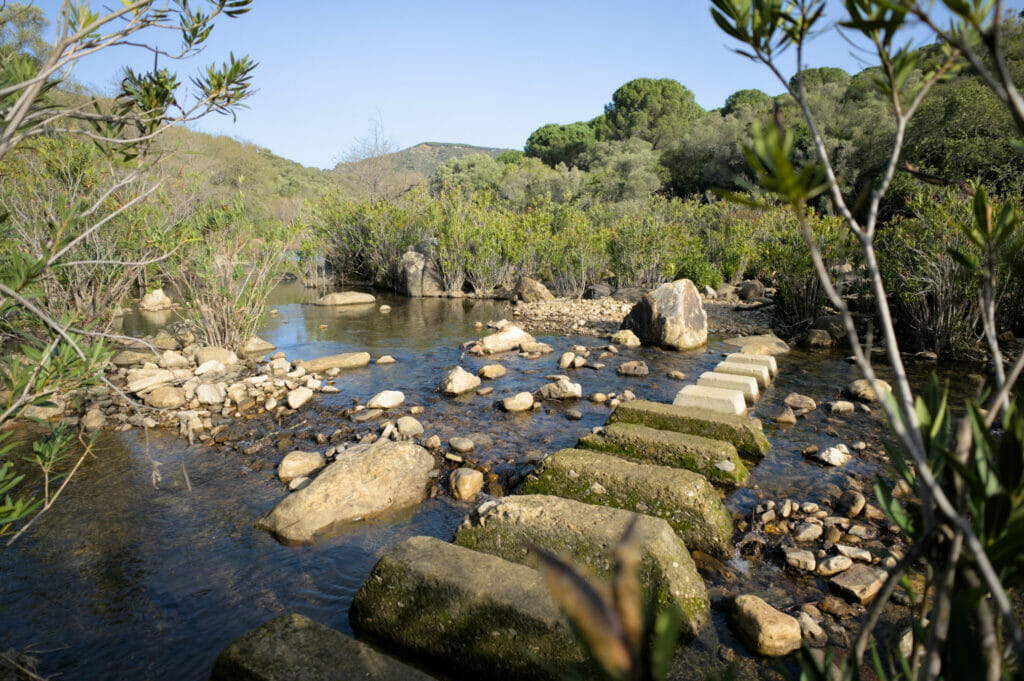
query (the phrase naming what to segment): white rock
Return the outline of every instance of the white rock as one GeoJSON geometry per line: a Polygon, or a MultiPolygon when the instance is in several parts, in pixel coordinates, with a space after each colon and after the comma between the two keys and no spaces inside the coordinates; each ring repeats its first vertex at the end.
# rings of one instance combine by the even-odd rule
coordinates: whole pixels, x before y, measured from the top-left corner
{"type": "Polygon", "coordinates": [[[225,365],[219,361],[214,359],[205,362],[197,367],[194,373],[197,376],[202,376],[208,374],[219,374],[225,372],[225,365]]]}
{"type": "Polygon", "coordinates": [[[527,392],[521,392],[511,397],[505,398],[502,402],[502,406],[505,411],[512,412],[519,412],[531,410],[534,403],[534,399],[531,393],[527,392]]]}
{"type": "Polygon", "coordinates": [[[479,471],[469,468],[461,467],[452,472],[450,479],[450,490],[453,497],[459,500],[472,500],[482,490],[483,484],[483,474],[479,471]]]}
{"type": "Polygon", "coordinates": [[[278,467],[278,476],[281,481],[286,484],[296,478],[307,477],[313,472],[325,466],[325,458],[318,452],[294,450],[284,456],[278,467]]]}
{"type": "Polygon", "coordinates": [[[440,388],[443,394],[451,396],[460,395],[474,390],[480,386],[481,382],[481,378],[466,372],[461,366],[457,366],[449,371],[441,383],[440,388]]]}
{"type": "Polygon", "coordinates": [[[380,392],[370,399],[366,406],[371,409],[392,409],[397,407],[404,403],[405,397],[401,391],[387,390],[380,392]]]}
{"type": "Polygon", "coordinates": [[[226,396],[226,389],[223,383],[201,383],[196,389],[196,396],[200,403],[207,405],[214,405],[224,403],[226,396]]]}
{"type": "Polygon", "coordinates": [[[818,458],[823,462],[833,466],[841,466],[845,464],[850,460],[851,456],[848,449],[845,445],[841,444],[834,447],[830,447],[819,453],[818,458]]]}
{"type": "Polygon", "coordinates": [[[310,401],[313,395],[313,391],[308,388],[303,386],[289,391],[286,398],[289,408],[293,409],[299,409],[310,401]]]}

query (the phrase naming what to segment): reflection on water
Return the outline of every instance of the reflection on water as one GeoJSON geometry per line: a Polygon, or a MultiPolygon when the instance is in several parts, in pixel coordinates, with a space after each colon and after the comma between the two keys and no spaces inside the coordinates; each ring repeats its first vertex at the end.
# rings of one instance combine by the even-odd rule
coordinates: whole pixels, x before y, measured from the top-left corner
{"type": "MultiPolygon", "coordinates": [[[[204,679],[216,654],[234,638],[282,611],[294,610],[348,632],[347,607],[380,554],[408,535],[426,534],[449,539],[468,507],[439,498],[398,515],[359,525],[313,547],[285,547],[253,528],[253,521],[282,497],[271,467],[253,473],[237,454],[192,445],[164,433],[103,436],[95,459],[88,461],[50,515],[12,549],[0,551],[0,648],[33,646],[43,652],[41,672],[62,674],[62,679],[204,679]],[[152,485],[153,460],[159,462],[161,484],[152,485]]],[[[549,405],[534,415],[511,415],[495,410],[495,402],[518,391],[536,389],[556,368],[557,353],[532,362],[510,354],[499,358],[510,374],[492,383],[494,395],[447,399],[433,392],[445,369],[460,362],[460,343],[482,334],[473,324],[512,315],[510,307],[500,302],[380,297],[393,311],[382,315],[374,305],[348,309],[302,305],[314,294],[295,284],[276,289],[270,304],[281,314],[269,317],[259,334],[293,358],[309,358],[353,350],[395,355],[399,363],[347,372],[338,380],[339,394],[320,397],[320,413],[328,413],[384,389],[403,390],[409,404],[423,404],[426,430],[442,437],[470,434],[479,443],[478,458],[498,465],[574,444],[578,437],[607,418],[608,409],[585,401],[549,405]],[[565,409],[580,409],[582,421],[567,421],[565,409]]],[[[859,456],[844,470],[824,469],[801,458],[803,447],[865,440],[876,455],[884,428],[879,414],[859,413],[833,423],[821,409],[786,431],[765,423],[773,449],[752,471],[749,485],[727,497],[729,509],[747,513],[760,496],[815,499],[829,482],[843,486],[845,472],[872,473],[880,467],[877,456],[859,456]]],[[[733,349],[713,339],[706,350],[678,354],[645,348],[606,360],[607,369],[573,371],[585,394],[632,389],[641,397],[669,402],[681,384],[665,375],[672,368],[696,377],[733,349]],[[613,371],[619,362],[643,358],[652,369],[649,379],[620,378],[613,371]]],[[[841,387],[857,376],[854,368],[839,358],[794,352],[779,358],[780,375],[753,413],[766,419],[792,390],[822,402],[838,397],[841,387]]],[[[797,603],[815,598],[814,580],[780,580],[775,566],[755,562],[739,588],[748,591],[785,589],[797,603]]],[[[677,660],[674,676],[686,679],[716,652],[717,640],[732,641],[718,611],[713,626],[677,660]]],[[[596,338],[542,338],[561,351],[575,344],[598,346],[596,338]]],[[[153,332],[152,321],[128,315],[124,327],[131,332],[153,332]]],[[[465,356],[461,362],[470,372],[491,361],[465,356]]],[[[311,426],[329,432],[338,424],[333,421],[311,426]]]]}

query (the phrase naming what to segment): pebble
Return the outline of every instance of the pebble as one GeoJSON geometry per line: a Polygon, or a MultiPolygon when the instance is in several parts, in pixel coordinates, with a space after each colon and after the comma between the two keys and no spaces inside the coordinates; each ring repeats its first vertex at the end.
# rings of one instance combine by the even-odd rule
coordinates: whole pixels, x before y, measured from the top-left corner
{"type": "Polygon", "coordinates": [[[396,362],[395,358],[389,355],[384,355],[377,359],[375,363],[379,365],[383,365],[392,364],[396,362]]]}
{"type": "Polygon", "coordinates": [[[807,550],[791,548],[784,548],[783,550],[787,564],[796,569],[808,572],[814,572],[816,565],[816,560],[813,553],[807,550]]]}
{"type": "Polygon", "coordinates": [[[827,558],[818,564],[816,571],[818,575],[827,577],[835,575],[852,567],[853,563],[851,559],[842,555],[838,555],[827,558]]]}
{"type": "Polygon", "coordinates": [[[855,407],[852,402],[840,400],[832,403],[830,409],[832,414],[850,414],[855,411],[855,407]]]}
{"type": "Polygon", "coordinates": [[[456,453],[467,453],[473,451],[474,447],[474,442],[468,438],[460,437],[454,437],[449,440],[449,445],[456,453]]]}
{"type": "Polygon", "coordinates": [[[839,499],[835,508],[836,512],[844,515],[850,518],[853,518],[860,514],[866,504],[866,500],[863,494],[855,490],[846,490],[839,499]]]}
{"type": "Polygon", "coordinates": [[[794,541],[803,542],[813,541],[821,537],[823,530],[821,526],[809,523],[803,523],[794,529],[793,536],[794,541]]]}
{"type": "Polygon", "coordinates": [[[667,376],[675,380],[686,380],[687,376],[684,372],[677,370],[672,370],[667,372],[667,376]]]}

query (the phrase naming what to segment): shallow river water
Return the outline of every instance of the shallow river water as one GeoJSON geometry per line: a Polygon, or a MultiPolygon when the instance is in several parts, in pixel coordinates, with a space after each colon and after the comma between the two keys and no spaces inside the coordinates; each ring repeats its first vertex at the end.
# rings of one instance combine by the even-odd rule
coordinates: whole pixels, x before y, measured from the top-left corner
{"type": "MultiPolygon", "coordinates": [[[[314,546],[284,547],[252,524],[284,495],[271,465],[255,466],[238,452],[191,445],[170,433],[134,431],[119,435],[107,433],[54,509],[12,548],[0,551],[0,649],[27,649],[40,658],[40,672],[64,679],[206,679],[215,656],[233,639],[283,611],[295,611],[349,633],[349,603],[381,553],[406,537],[423,533],[449,540],[470,506],[441,496],[401,514],[360,524],[314,546]]],[[[259,334],[294,359],[366,349],[373,357],[391,353],[398,363],[344,372],[337,381],[338,395],[320,395],[307,430],[331,433],[340,418],[323,417],[385,389],[403,390],[408,405],[422,405],[426,434],[468,435],[481,444],[475,456],[497,468],[516,466],[569,445],[608,417],[608,408],[585,401],[550,405],[531,415],[509,415],[494,408],[497,401],[522,390],[534,390],[555,372],[558,354],[576,344],[597,347],[607,342],[591,337],[537,337],[555,347],[556,353],[531,361],[509,354],[498,358],[510,372],[493,383],[494,395],[448,399],[433,391],[446,369],[460,362],[460,343],[488,332],[473,325],[511,316],[511,308],[502,302],[378,297],[394,308],[385,316],[375,308],[335,309],[304,305],[302,288],[282,285],[270,302],[281,314],[270,318],[259,334]],[[572,407],[584,413],[580,421],[569,421],[564,412],[572,407]]],[[[846,473],[872,474],[881,468],[881,415],[862,411],[831,424],[821,409],[784,431],[767,421],[789,392],[801,392],[820,402],[837,398],[841,387],[858,376],[840,355],[793,353],[778,357],[780,374],[752,413],[763,418],[773,449],[753,470],[747,487],[725,495],[728,508],[748,515],[760,497],[815,500],[830,482],[844,488],[846,473]],[[842,470],[822,468],[800,456],[805,446],[864,440],[870,447],[842,470]]],[[[669,402],[682,384],[665,375],[674,368],[694,379],[734,348],[713,337],[705,349],[679,353],[646,348],[623,352],[600,371],[585,368],[571,372],[585,394],[631,389],[642,398],[669,402]],[[652,369],[648,378],[618,378],[614,367],[629,359],[643,359],[652,369]]],[[[781,579],[781,570],[768,561],[750,565],[736,560],[741,582],[727,587],[730,592],[772,593],[774,603],[814,600],[823,587],[812,580],[781,579]]],[[[735,645],[718,609],[707,632],[679,655],[673,677],[701,678],[720,643],[735,645]]],[[[127,318],[126,331],[146,332],[151,321],[127,318]]],[[[471,372],[492,361],[466,356],[460,363],[471,372]]]]}

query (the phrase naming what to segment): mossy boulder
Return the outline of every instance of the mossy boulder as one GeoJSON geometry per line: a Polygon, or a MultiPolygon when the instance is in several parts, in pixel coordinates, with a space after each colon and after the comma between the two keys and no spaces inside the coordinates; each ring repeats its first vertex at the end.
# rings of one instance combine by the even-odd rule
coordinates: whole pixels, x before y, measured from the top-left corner
{"type": "Polygon", "coordinates": [[[398,651],[451,677],[464,678],[560,680],[575,671],[584,678],[597,677],[597,670],[576,639],[569,624],[547,590],[539,572],[528,567],[429,537],[415,537],[405,540],[382,557],[356,595],[348,614],[356,634],[386,649],[398,651]]]}
{"type": "Polygon", "coordinates": [[[636,461],[686,469],[700,474],[715,483],[727,486],[740,486],[746,482],[749,473],[732,444],[725,441],[666,430],[661,430],[634,423],[612,423],[604,428],[602,434],[588,434],[579,441],[579,447],[614,453],[636,461]]]}
{"type": "Polygon", "coordinates": [[[658,429],[690,434],[716,440],[721,440],[732,443],[741,455],[759,459],[764,456],[771,447],[763,432],[762,423],[757,419],[749,416],[720,414],[709,410],[692,407],[683,407],[644,400],[630,400],[619,405],[609,418],[609,423],[635,423],[658,429]]]}
{"type": "Polygon", "coordinates": [[[688,470],[655,465],[634,463],[612,455],[580,449],[564,449],[550,455],[521,489],[520,493],[552,495],[574,499],[585,503],[620,508],[665,519],[690,550],[697,549],[721,558],[731,555],[732,520],[718,493],[702,475],[688,470]]]}
{"type": "Polygon", "coordinates": [[[613,568],[612,552],[633,521],[637,522],[634,531],[641,549],[641,578],[647,593],[655,599],[659,609],[675,603],[681,609],[684,635],[695,636],[708,620],[710,606],[707,591],[686,547],[665,520],[610,507],[595,506],[569,499],[544,495],[516,495],[483,504],[466,518],[459,527],[454,542],[459,545],[533,567],[540,563],[530,547],[537,545],[569,558],[576,564],[588,568],[610,582],[613,568]]]}
{"type": "Polygon", "coordinates": [[[276,617],[231,643],[215,660],[210,681],[292,681],[296,679],[333,679],[337,681],[431,681],[432,677],[382,654],[342,633],[293,612],[276,617]]]}

